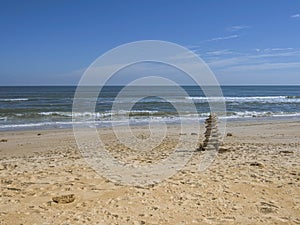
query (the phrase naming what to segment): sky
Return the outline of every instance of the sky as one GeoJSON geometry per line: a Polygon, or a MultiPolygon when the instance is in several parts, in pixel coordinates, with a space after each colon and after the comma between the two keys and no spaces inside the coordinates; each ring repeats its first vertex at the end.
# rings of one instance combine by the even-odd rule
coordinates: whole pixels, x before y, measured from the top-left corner
{"type": "Polygon", "coordinates": [[[158,0],[147,1],[143,0],[113,0],[109,1],[33,0],[20,1],[14,0],[0,0],[0,85],[76,85],[86,68],[101,55],[113,48],[130,42],[144,40],[160,40],[172,42],[183,46],[193,51],[207,63],[216,76],[220,84],[225,85],[300,85],[300,0],[223,0],[184,1],[158,0]]]}

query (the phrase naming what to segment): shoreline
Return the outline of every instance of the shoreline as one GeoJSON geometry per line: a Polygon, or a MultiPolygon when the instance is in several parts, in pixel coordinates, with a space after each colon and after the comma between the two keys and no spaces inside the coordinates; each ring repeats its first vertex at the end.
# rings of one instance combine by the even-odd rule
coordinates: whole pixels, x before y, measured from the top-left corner
{"type": "MultiPolygon", "coordinates": [[[[60,122],[62,123],[69,123],[66,125],[61,125],[61,127],[60,128],[58,124],[54,125],[56,123],[50,125],[46,124],[42,124],[38,123],[30,125],[26,124],[22,124],[8,125],[9,126],[14,126],[16,127],[11,127],[4,129],[5,128],[0,128],[0,133],[4,132],[27,131],[52,130],[56,130],[73,129],[73,125],[71,121],[60,122]]],[[[287,116],[286,115],[282,116],[258,117],[231,118],[225,118],[227,119],[222,118],[219,120],[224,121],[227,123],[252,123],[275,122],[283,122],[296,121],[294,122],[300,121],[300,116],[287,116]]],[[[121,123],[112,126],[109,121],[103,121],[106,123],[111,125],[101,125],[97,124],[100,121],[96,121],[96,125],[97,129],[102,129],[109,128],[113,126],[120,127],[126,126],[126,122],[119,122],[121,123]]],[[[131,126],[136,127],[140,127],[144,126],[148,124],[148,122],[137,122],[131,126]]],[[[167,122],[169,126],[176,126],[180,124],[180,119],[179,121],[167,122]]],[[[206,118],[201,118],[197,121],[201,124],[204,123],[204,122],[206,118]]],[[[194,124],[192,123],[196,122],[194,121],[187,119],[188,123],[194,124]]],[[[162,120],[162,124],[166,121],[162,120]]]]}
{"type": "MultiPolygon", "coordinates": [[[[34,152],[36,149],[40,149],[40,143],[49,142],[57,143],[61,139],[72,145],[73,148],[77,148],[73,128],[59,128],[53,129],[41,129],[19,130],[0,131],[0,156],[4,154],[7,155],[19,155],[21,152],[24,157],[24,155],[20,149],[24,149],[24,138],[29,141],[27,144],[33,146],[33,150],[26,148],[26,153],[34,152]]],[[[287,118],[277,120],[267,120],[254,118],[256,120],[246,120],[242,121],[238,120],[226,122],[224,137],[225,142],[230,137],[226,137],[227,133],[233,134],[237,138],[240,134],[243,138],[247,135],[255,136],[256,138],[261,139],[259,133],[255,130],[259,129],[263,129],[265,134],[270,133],[267,141],[273,141],[277,142],[277,139],[274,140],[270,138],[277,129],[281,129],[283,133],[295,134],[295,138],[300,131],[300,118],[289,119],[287,118]],[[289,125],[294,127],[293,131],[289,129],[289,125]],[[237,131],[239,135],[236,135],[237,131]]],[[[204,139],[204,121],[200,125],[200,131],[197,131],[197,127],[191,123],[191,133],[195,132],[199,134],[200,139],[204,139]]],[[[148,125],[134,125],[129,128],[138,132],[148,132],[148,125]]],[[[112,127],[97,127],[98,132],[101,131],[106,135],[112,135],[113,131],[112,127]]],[[[180,130],[180,124],[168,124],[167,127],[172,130],[180,130]]],[[[285,143],[297,141],[297,138],[288,139],[285,136],[284,141],[285,143]]],[[[113,129],[124,128],[126,126],[117,126],[113,129]]],[[[173,135],[178,135],[181,133],[173,132],[173,135]]],[[[157,125],[158,129],[162,125],[157,125]]],[[[51,148],[51,146],[46,146],[47,148],[51,148]]],[[[41,152],[45,152],[44,148],[41,152]]]]}

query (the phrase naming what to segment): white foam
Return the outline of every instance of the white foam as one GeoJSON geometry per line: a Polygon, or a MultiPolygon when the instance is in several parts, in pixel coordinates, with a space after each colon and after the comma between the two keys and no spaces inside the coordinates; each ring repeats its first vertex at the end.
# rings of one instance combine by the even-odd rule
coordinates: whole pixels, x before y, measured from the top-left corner
{"type": "Polygon", "coordinates": [[[220,101],[233,102],[259,102],[264,103],[264,102],[268,103],[272,103],[287,102],[287,103],[296,102],[300,103],[300,98],[294,98],[290,96],[255,96],[235,97],[205,97],[197,96],[195,97],[186,97],[186,99],[192,100],[200,102],[204,102],[211,101],[216,102],[220,101]]]}
{"type": "Polygon", "coordinates": [[[27,101],[30,99],[26,98],[12,98],[8,99],[0,99],[0,101],[4,102],[15,101],[27,101]]]}
{"type": "Polygon", "coordinates": [[[0,117],[0,121],[5,121],[6,122],[7,121],[7,117],[0,117]]]}
{"type": "Polygon", "coordinates": [[[74,117],[76,118],[87,117],[102,118],[107,117],[120,115],[139,114],[143,114],[143,113],[147,114],[147,113],[151,115],[160,112],[158,111],[152,110],[154,111],[146,110],[133,110],[129,111],[123,110],[121,110],[117,112],[106,111],[104,112],[42,112],[38,113],[39,115],[46,116],[55,116],[74,117]]]}

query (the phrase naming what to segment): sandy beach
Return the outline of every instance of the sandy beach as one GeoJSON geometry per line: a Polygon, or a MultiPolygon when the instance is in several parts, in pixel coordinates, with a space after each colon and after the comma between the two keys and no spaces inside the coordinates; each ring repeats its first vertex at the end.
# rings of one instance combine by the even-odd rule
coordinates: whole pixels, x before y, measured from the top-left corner
{"type": "Polygon", "coordinates": [[[0,225],[233,225],[300,225],[300,1],[291,0],[279,1],[134,1],[130,0],[100,1],[39,1],[35,0],[23,1],[1,0],[0,6],[0,225]]]}
{"type": "MultiPolygon", "coordinates": [[[[198,172],[198,164],[203,152],[196,152],[186,166],[175,175],[155,185],[144,187],[125,186],[115,183],[95,172],[83,158],[78,150],[72,130],[41,130],[0,132],[0,224],[146,224],[300,224],[300,120],[271,120],[273,121],[234,122],[228,123],[226,132],[231,134],[225,136],[223,150],[206,171],[198,172]]],[[[150,152],[133,152],[117,142],[115,137],[110,129],[101,128],[101,135],[105,138],[105,143],[113,156],[124,161],[146,164],[161,160],[171,152],[178,138],[178,125],[168,127],[168,135],[162,144],[150,152]]],[[[139,138],[147,137],[147,127],[140,126],[133,129],[135,135],[139,138]]],[[[192,136],[192,132],[179,135],[192,136]]]]}

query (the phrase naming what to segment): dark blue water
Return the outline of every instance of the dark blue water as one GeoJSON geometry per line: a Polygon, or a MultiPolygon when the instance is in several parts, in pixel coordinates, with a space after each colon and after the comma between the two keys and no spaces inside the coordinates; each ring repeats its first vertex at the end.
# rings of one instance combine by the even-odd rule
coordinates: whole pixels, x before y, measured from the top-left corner
{"type": "MultiPolygon", "coordinates": [[[[73,113],[73,117],[91,119],[95,119],[98,126],[109,126],[112,121],[121,123],[128,118],[134,123],[146,122],[152,119],[170,122],[179,122],[178,112],[173,105],[180,105],[180,114],[185,116],[186,119],[194,120],[197,116],[204,118],[209,114],[208,99],[199,87],[191,86],[185,86],[183,87],[189,96],[184,96],[173,87],[137,87],[127,92],[125,96],[116,99],[116,95],[124,88],[120,86],[109,86],[103,88],[97,99],[95,111],[87,110],[73,113]],[[143,97],[136,102],[134,99],[142,93],[150,94],[148,97],[143,97]],[[197,115],[191,111],[191,101],[197,110],[197,115]],[[127,105],[135,102],[130,110],[125,110],[127,105]],[[113,102],[118,104],[117,110],[112,110],[113,102]],[[158,96],[162,93],[165,99],[158,96]]],[[[63,128],[72,126],[72,109],[73,99],[76,87],[68,86],[50,86],[46,87],[0,87],[0,130],[46,128],[63,128]]],[[[300,86],[223,86],[222,89],[226,102],[227,113],[225,117],[228,119],[263,118],[300,117],[300,86]]],[[[216,98],[209,98],[213,101],[220,101],[216,98]]],[[[95,91],[94,87],[86,91],[95,91]]],[[[83,99],[88,103],[91,99],[83,99]]]]}

